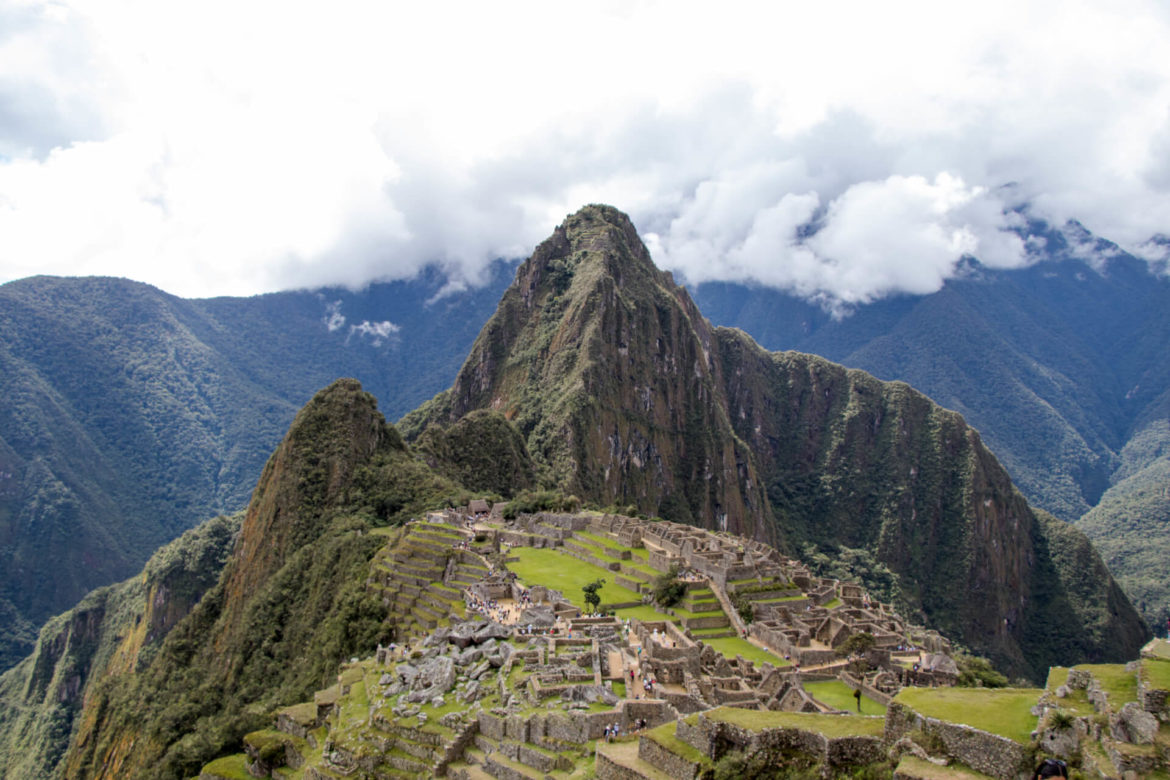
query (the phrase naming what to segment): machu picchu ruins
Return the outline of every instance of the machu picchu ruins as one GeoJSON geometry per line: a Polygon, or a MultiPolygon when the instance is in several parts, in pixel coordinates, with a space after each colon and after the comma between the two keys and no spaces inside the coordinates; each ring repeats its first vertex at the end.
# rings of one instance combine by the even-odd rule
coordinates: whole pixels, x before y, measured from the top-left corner
{"type": "Polygon", "coordinates": [[[394,615],[394,641],[342,665],[337,678],[308,701],[275,711],[272,728],[248,734],[241,753],[205,765],[200,780],[273,777],[312,780],[439,777],[516,780],[593,777],[610,780],[712,777],[716,763],[730,755],[771,756],[832,778],[884,761],[903,780],[1030,777],[1033,763],[1042,755],[1059,756],[1090,778],[1165,777],[1170,763],[1170,644],[1154,639],[1135,663],[1054,668],[1045,688],[958,689],[959,670],[948,638],[911,623],[853,583],[821,578],[800,562],[761,542],[684,525],[595,512],[528,514],[505,520],[500,507],[481,502],[433,513],[388,534],[367,583],[394,615]],[[656,605],[651,594],[663,578],[682,583],[672,606],[656,605]],[[584,601],[583,585],[601,579],[599,608],[584,601]]]}

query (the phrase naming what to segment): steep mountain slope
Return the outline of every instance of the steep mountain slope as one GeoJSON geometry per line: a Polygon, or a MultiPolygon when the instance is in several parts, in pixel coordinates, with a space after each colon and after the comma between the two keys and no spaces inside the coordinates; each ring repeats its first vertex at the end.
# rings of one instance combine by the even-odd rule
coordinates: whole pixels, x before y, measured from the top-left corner
{"type": "Polygon", "coordinates": [[[1036,222],[1028,227],[1031,246],[1041,247],[1038,263],[1016,271],[992,271],[969,261],[965,274],[931,295],[896,297],[863,306],[839,320],[817,307],[777,291],[724,284],[704,284],[693,290],[697,303],[714,322],[744,328],[768,348],[810,351],[881,377],[906,381],[944,406],[961,412],[981,433],[1030,501],[1072,522],[1093,507],[1080,523],[1101,547],[1104,558],[1151,623],[1164,625],[1167,599],[1160,563],[1170,553],[1165,534],[1165,503],[1157,491],[1158,449],[1150,446],[1170,419],[1170,359],[1170,278],[1154,276],[1145,263],[1092,236],[1075,224],[1058,231],[1036,222]]]}
{"type": "Polygon", "coordinates": [[[1014,671],[1039,676],[1055,656],[1098,658],[1133,655],[1147,633],[1081,533],[1032,510],[972,428],[956,413],[946,411],[903,383],[886,383],[808,355],[766,352],[739,331],[710,328],[682,288],[654,268],[627,217],[609,207],[589,207],[567,219],[524,265],[476,342],[453,387],[402,421],[407,437],[418,436],[428,424],[449,425],[476,409],[497,409],[515,421],[541,471],[541,480],[599,504],[634,504],[647,513],[773,538],[790,545],[805,540],[867,549],[903,579],[904,599],[968,644],[1014,671]]]}
{"type": "Polygon", "coordinates": [[[0,677],[0,770],[8,780],[38,780],[57,775],[60,763],[84,703],[98,684],[132,672],[149,660],[170,630],[191,611],[207,589],[215,584],[226,561],[243,517],[217,517],[186,533],[154,554],[138,577],[93,591],[71,610],[50,620],[41,631],[34,653],[0,677]]]}
{"type": "Polygon", "coordinates": [[[390,539],[381,523],[397,524],[426,508],[465,498],[452,483],[438,476],[407,452],[399,435],[378,413],[374,399],[355,380],[340,380],[317,394],[299,414],[266,466],[225,567],[196,608],[175,627],[136,675],[108,676],[90,685],[71,747],[59,769],[68,778],[187,777],[227,745],[235,745],[244,733],[264,725],[271,707],[303,699],[332,680],[340,661],[385,639],[386,606],[366,585],[371,557],[390,539]]]}
{"type": "Polygon", "coordinates": [[[41,620],[79,600],[88,589],[131,575],[158,546],[211,514],[243,508],[264,461],[299,408],[316,390],[341,375],[363,379],[395,416],[405,412],[447,384],[511,273],[502,263],[486,287],[449,296],[428,304],[446,282],[433,271],[414,281],[375,285],[358,294],[340,290],[281,293],[245,299],[183,300],[127,280],[34,278],[0,286],[0,670],[29,652],[41,620]]]}
{"type": "Polygon", "coordinates": [[[712,522],[746,536],[770,537],[770,514],[749,453],[735,433],[720,397],[723,379],[713,353],[713,332],[684,291],[654,266],[628,218],[610,208],[587,208],[565,221],[520,269],[475,343],[452,388],[403,421],[407,435],[417,434],[429,423],[450,424],[479,408],[498,410],[517,425],[546,483],[602,504],[618,501],[683,522],[712,522]]]}

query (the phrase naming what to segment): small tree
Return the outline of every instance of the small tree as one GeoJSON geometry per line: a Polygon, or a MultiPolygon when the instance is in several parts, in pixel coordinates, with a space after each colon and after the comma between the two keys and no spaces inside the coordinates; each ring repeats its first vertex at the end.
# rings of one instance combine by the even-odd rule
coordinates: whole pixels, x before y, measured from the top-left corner
{"type": "Polygon", "coordinates": [[[677,603],[685,594],[687,585],[678,579],[679,569],[678,565],[672,565],[668,571],[656,577],[653,583],[651,593],[655,603],[663,607],[670,607],[677,603]]]}
{"type": "Polygon", "coordinates": [[[836,655],[843,658],[847,657],[851,659],[851,666],[855,674],[862,674],[868,669],[868,663],[864,657],[867,652],[874,646],[876,641],[874,636],[867,632],[860,632],[849,637],[839,646],[835,650],[836,655]]]}
{"type": "Polygon", "coordinates": [[[601,598],[598,592],[601,589],[605,582],[604,578],[600,578],[584,586],[583,585],[584,599],[594,612],[598,611],[601,600],[601,598]]]}
{"type": "Polygon", "coordinates": [[[739,616],[745,624],[751,624],[754,619],[754,613],[753,602],[744,594],[738,593],[732,596],[731,601],[739,616]]]}
{"type": "Polygon", "coordinates": [[[839,646],[835,650],[835,654],[839,657],[859,656],[864,654],[875,645],[875,636],[867,632],[860,632],[850,636],[839,646]]]}
{"type": "Polygon", "coordinates": [[[992,688],[1005,687],[1008,683],[1008,678],[995,669],[987,658],[975,656],[961,652],[953,656],[959,671],[958,686],[965,687],[985,687],[992,688]]]}

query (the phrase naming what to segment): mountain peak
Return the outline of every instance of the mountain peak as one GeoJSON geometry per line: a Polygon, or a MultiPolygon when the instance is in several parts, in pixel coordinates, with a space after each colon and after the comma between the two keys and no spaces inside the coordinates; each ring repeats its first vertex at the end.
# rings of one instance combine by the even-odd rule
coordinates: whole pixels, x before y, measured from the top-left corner
{"type": "Polygon", "coordinates": [[[567,218],[520,268],[496,311],[481,332],[451,390],[403,425],[416,436],[428,422],[448,426],[475,409],[498,410],[518,428],[538,469],[539,481],[604,505],[614,503],[684,522],[700,523],[762,537],[768,536],[767,505],[747,452],[737,440],[720,399],[718,370],[711,327],[670,275],[657,269],[628,216],[610,206],[589,205],[567,218]]]}
{"type": "Polygon", "coordinates": [[[520,288],[524,302],[530,307],[547,292],[560,295],[568,291],[578,276],[590,286],[603,278],[611,278],[621,289],[632,283],[665,284],[669,289],[675,286],[670,274],[659,271],[628,216],[613,206],[594,204],[586,206],[566,218],[518,270],[515,284],[520,288]]]}

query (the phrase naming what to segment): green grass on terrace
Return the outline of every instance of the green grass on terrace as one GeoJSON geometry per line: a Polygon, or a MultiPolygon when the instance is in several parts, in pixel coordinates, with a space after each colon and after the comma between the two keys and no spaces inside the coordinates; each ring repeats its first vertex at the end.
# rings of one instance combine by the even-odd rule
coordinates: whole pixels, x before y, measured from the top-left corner
{"type": "MultiPolygon", "coordinates": [[[[1076,716],[1091,715],[1095,713],[1095,707],[1089,702],[1085,689],[1072,690],[1067,697],[1055,699],[1060,709],[1065,710],[1076,716]]],[[[1069,667],[1051,667],[1045,686],[1046,690],[1053,693],[1068,681],[1069,667]]]]}
{"type": "Polygon", "coordinates": [[[1148,643],[1143,649],[1143,653],[1149,653],[1156,657],[1161,659],[1170,660],[1170,640],[1155,638],[1148,643]]]}
{"type": "Polygon", "coordinates": [[[1030,713],[1043,691],[1036,689],[921,688],[906,687],[895,697],[895,701],[922,715],[954,723],[964,724],[1008,738],[1025,745],[1029,743],[1031,733],[1036,727],[1038,718],[1030,713]]]}
{"type": "Polygon", "coordinates": [[[693,763],[700,764],[707,766],[711,764],[710,760],[690,744],[683,741],[676,736],[677,722],[672,721],[645,732],[645,736],[675,755],[693,763]]]}
{"type": "Polygon", "coordinates": [[[577,547],[584,548],[584,552],[606,562],[617,563],[623,563],[620,559],[610,555],[603,551],[600,547],[588,540],[576,539],[566,540],[566,547],[570,547],[569,542],[575,543],[577,547]]]}
{"type": "Polygon", "coordinates": [[[834,609],[841,606],[843,602],[838,598],[834,598],[825,604],[824,607],[827,609],[834,609]]]}
{"type": "Polygon", "coordinates": [[[828,737],[869,736],[881,737],[884,733],[884,718],[850,717],[829,714],[749,710],[731,707],[721,707],[703,714],[710,720],[725,722],[753,731],[780,728],[798,729],[822,734],[828,737]]]}
{"type": "Polygon", "coordinates": [[[703,643],[710,646],[721,653],[730,660],[734,660],[737,655],[742,655],[745,659],[753,662],[758,666],[766,662],[778,668],[790,666],[790,662],[739,637],[724,637],[722,638],[702,639],[703,643]]]}
{"type": "Polygon", "coordinates": [[[520,560],[508,564],[508,568],[517,574],[518,578],[529,586],[540,584],[559,591],[577,608],[586,609],[582,587],[599,578],[604,578],[606,582],[599,592],[603,606],[608,603],[639,602],[642,595],[614,583],[614,573],[572,557],[567,554],[545,548],[516,547],[512,551],[512,555],[520,560]]]}
{"type": "MultiPolygon", "coordinates": [[[[819,701],[833,708],[853,713],[858,713],[858,703],[853,694],[853,689],[840,680],[831,680],[816,682],[807,682],[802,685],[808,693],[819,701]]],[[[887,710],[886,706],[863,694],[860,703],[860,714],[867,715],[885,715],[887,710]]]]}
{"type": "Polygon", "coordinates": [[[217,759],[204,767],[204,773],[234,780],[253,780],[253,776],[246,770],[246,755],[238,754],[217,759]]]}
{"type": "Polygon", "coordinates": [[[716,600],[712,609],[706,609],[700,612],[692,612],[677,605],[670,609],[680,618],[691,618],[714,617],[726,614],[716,600]]]}
{"type": "Polygon", "coordinates": [[[574,537],[578,537],[596,544],[623,550],[628,548],[621,544],[616,539],[600,534],[583,531],[573,531],[574,537]]]}
{"type": "Polygon", "coordinates": [[[1163,690],[1170,690],[1170,661],[1163,660],[1143,659],[1141,662],[1141,673],[1143,678],[1151,688],[1163,690]]]}
{"type": "Polygon", "coordinates": [[[622,619],[630,618],[648,622],[661,621],[669,621],[673,622],[670,617],[656,610],[653,606],[647,605],[640,605],[642,606],[622,608],[615,611],[616,616],[622,619]]]}
{"type": "Polygon", "coordinates": [[[1102,688],[1106,694],[1110,708],[1115,712],[1120,711],[1125,703],[1137,700],[1137,682],[1135,673],[1125,671],[1125,664],[1082,664],[1073,668],[1089,671],[1095,679],[1099,681],[1102,688]]]}

